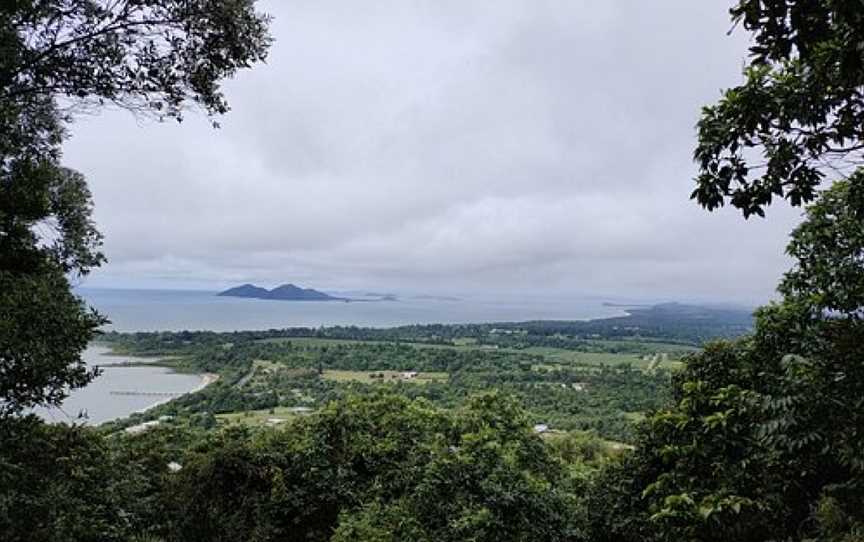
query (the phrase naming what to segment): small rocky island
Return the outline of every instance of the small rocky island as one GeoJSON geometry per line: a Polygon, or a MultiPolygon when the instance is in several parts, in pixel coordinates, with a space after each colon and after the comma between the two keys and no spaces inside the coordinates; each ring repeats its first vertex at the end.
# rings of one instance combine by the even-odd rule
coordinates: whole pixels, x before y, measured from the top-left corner
{"type": "Polygon", "coordinates": [[[309,288],[302,288],[292,284],[285,284],[269,290],[252,284],[245,284],[240,286],[234,287],[219,293],[218,296],[250,298],[259,299],[289,301],[351,301],[346,298],[337,297],[309,288]]]}

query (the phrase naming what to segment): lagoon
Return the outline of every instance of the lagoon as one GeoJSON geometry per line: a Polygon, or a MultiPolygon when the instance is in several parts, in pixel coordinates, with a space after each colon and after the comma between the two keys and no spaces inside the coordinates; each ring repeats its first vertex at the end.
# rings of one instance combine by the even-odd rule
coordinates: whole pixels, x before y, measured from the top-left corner
{"type": "MultiPolygon", "coordinates": [[[[95,425],[132,414],[173,398],[177,394],[189,393],[200,387],[204,380],[202,375],[177,373],[169,368],[153,365],[137,365],[133,366],[105,366],[101,375],[86,387],[73,391],[60,408],[38,408],[33,411],[47,421],[95,425]],[[145,395],[129,394],[129,392],[143,392],[173,395],[145,395]]],[[[148,361],[128,356],[109,355],[109,348],[97,345],[90,345],[82,355],[89,366],[148,361]]]]}

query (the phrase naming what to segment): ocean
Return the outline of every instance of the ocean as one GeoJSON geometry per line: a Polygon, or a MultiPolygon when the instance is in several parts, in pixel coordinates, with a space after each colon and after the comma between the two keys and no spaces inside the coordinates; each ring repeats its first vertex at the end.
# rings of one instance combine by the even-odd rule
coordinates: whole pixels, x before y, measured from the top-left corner
{"type": "Polygon", "coordinates": [[[606,306],[604,302],[635,303],[639,301],[595,296],[475,296],[453,299],[404,296],[395,301],[341,302],[336,301],[318,302],[261,300],[216,296],[217,292],[199,291],[159,290],[82,289],[77,291],[84,299],[112,321],[105,329],[125,332],[199,330],[225,331],[332,326],[389,327],[402,325],[442,323],[446,324],[538,320],[578,320],[623,315],[621,307],[606,306]]]}

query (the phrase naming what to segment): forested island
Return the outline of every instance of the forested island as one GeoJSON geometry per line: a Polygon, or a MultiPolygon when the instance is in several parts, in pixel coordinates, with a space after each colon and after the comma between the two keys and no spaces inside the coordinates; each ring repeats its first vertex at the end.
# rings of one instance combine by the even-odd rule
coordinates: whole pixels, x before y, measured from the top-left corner
{"type": "Polygon", "coordinates": [[[219,296],[285,301],[348,301],[347,298],[336,297],[314,289],[308,288],[302,288],[292,284],[284,284],[270,290],[250,284],[246,284],[228,289],[217,294],[219,296]]]}

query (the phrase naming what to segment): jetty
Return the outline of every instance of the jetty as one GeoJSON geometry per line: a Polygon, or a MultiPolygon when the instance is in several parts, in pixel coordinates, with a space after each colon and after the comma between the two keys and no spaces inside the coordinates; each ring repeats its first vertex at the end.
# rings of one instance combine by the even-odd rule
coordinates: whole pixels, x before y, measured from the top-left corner
{"type": "Polygon", "coordinates": [[[157,392],[139,391],[131,390],[127,391],[119,390],[113,390],[109,392],[112,395],[137,396],[146,396],[169,397],[175,397],[180,396],[185,394],[187,392],[157,392]]]}

